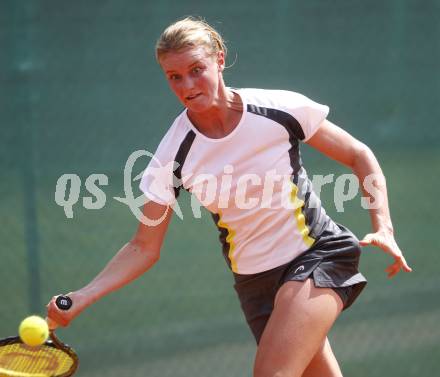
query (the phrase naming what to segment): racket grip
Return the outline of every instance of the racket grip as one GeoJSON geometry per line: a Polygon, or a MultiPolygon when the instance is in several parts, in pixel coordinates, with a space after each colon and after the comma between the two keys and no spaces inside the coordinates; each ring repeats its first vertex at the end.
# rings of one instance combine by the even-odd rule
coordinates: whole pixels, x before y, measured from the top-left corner
{"type": "Polygon", "coordinates": [[[61,310],[69,310],[71,307],[73,303],[70,297],[61,295],[57,297],[55,302],[57,307],[61,310]]]}

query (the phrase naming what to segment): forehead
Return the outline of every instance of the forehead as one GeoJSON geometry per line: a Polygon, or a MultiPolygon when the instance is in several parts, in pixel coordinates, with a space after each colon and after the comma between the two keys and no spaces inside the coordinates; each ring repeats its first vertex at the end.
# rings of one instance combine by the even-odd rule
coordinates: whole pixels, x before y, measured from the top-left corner
{"type": "Polygon", "coordinates": [[[196,47],[189,47],[181,50],[175,51],[171,51],[164,54],[160,59],[160,64],[164,70],[175,70],[185,68],[198,61],[206,62],[212,59],[212,57],[204,46],[198,46],[196,47]]]}

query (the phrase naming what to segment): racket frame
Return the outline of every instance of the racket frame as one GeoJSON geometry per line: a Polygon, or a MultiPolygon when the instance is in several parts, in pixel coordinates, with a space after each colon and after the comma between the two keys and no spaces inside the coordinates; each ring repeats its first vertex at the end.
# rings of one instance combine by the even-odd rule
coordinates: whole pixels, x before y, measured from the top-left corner
{"type": "MultiPolygon", "coordinates": [[[[50,347],[61,350],[62,351],[69,355],[73,362],[69,370],[62,374],[57,375],[54,377],[68,377],[73,375],[76,371],[79,365],[79,359],[76,353],[70,346],[65,344],[61,342],[55,334],[54,331],[50,331],[49,335],[50,339],[45,342],[44,345],[50,347]]],[[[14,344],[24,344],[21,339],[17,336],[12,336],[0,340],[0,346],[4,346],[14,344]]]]}

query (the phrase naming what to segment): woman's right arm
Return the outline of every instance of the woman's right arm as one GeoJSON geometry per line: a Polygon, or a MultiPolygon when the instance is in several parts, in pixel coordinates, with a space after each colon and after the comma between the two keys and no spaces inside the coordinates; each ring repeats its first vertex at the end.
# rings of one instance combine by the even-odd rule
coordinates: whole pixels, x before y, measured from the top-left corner
{"type": "Polygon", "coordinates": [[[52,298],[47,306],[48,312],[48,319],[52,329],[58,325],[66,326],[82,311],[105,295],[122,287],[129,283],[150,269],[159,259],[160,251],[173,211],[166,206],[150,201],[144,205],[143,211],[145,216],[150,219],[159,219],[167,212],[163,219],[158,225],[150,226],[140,223],[134,237],[120,249],[118,253],[114,256],[100,273],[88,284],[82,288],[74,292],[69,293],[68,296],[72,299],[73,303],[72,307],[67,311],[59,310],[55,304],[56,296],[52,298]]]}

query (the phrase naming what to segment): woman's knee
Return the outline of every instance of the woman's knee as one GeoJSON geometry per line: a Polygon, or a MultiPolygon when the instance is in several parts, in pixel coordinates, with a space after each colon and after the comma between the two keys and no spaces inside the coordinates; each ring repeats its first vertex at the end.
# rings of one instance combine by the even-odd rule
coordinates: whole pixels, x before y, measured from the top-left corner
{"type": "Polygon", "coordinates": [[[262,364],[258,365],[255,365],[253,373],[253,377],[299,377],[303,376],[301,371],[297,371],[290,369],[286,369],[274,368],[273,365],[267,364],[262,364]]]}
{"type": "Polygon", "coordinates": [[[301,377],[320,377],[324,376],[329,377],[342,377],[342,373],[338,363],[334,355],[327,337],[326,337],[321,346],[307,367],[301,377]]]}

